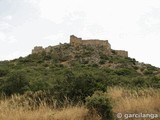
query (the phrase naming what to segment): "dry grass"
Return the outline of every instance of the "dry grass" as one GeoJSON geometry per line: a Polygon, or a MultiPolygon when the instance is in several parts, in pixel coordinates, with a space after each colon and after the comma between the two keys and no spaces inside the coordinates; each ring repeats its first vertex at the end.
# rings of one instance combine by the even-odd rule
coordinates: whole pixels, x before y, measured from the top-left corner
{"type": "Polygon", "coordinates": [[[123,115],[126,114],[130,113],[131,114],[137,113],[138,114],[142,113],[155,114],[160,114],[160,90],[155,89],[151,88],[138,90],[130,90],[122,88],[116,87],[112,88],[109,88],[108,93],[111,97],[113,101],[113,109],[114,113],[122,113],[123,115]]]}
{"type": "MultiPolygon", "coordinates": [[[[1,100],[0,103],[0,120],[100,120],[100,117],[97,115],[92,116],[90,115],[88,110],[84,105],[70,106],[60,109],[55,109],[50,107],[45,104],[41,104],[39,108],[37,109],[29,109],[29,107],[28,106],[23,104],[24,105],[17,104],[17,99],[19,99],[19,96],[13,96],[12,98],[5,100],[1,100]]],[[[116,113],[144,113],[160,113],[160,92],[159,90],[148,88],[150,89],[138,90],[139,91],[125,89],[123,88],[116,87],[112,88],[108,88],[108,95],[112,98],[113,108],[113,112],[116,113]]]]}
{"type": "Polygon", "coordinates": [[[30,106],[27,105],[29,104],[24,104],[25,101],[24,100],[23,104],[18,104],[16,100],[20,101],[21,96],[14,95],[16,96],[11,96],[13,97],[7,100],[1,100],[0,103],[0,120],[100,120],[100,117],[97,115],[96,114],[91,116],[89,113],[88,109],[83,105],[79,105],[73,106],[67,105],[69,106],[60,109],[52,108],[50,107],[52,106],[47,106],[43,101],[39,108],[33,107],[31,110],[30,106]]]}
{"type": "Polygon", "coordinates": [[[49,107],[45,106],[41,106],[37,109],[33,110],[29,110],[22,107],[15,108],[9,107],[8,103],[6,102],[1,102],[0,107],[0,120],[84,120],[87,115],[88,111],[84,106],[80,107],[76,106],[64,108],[62,110],[54,109],[50,109],[49,107]]]}

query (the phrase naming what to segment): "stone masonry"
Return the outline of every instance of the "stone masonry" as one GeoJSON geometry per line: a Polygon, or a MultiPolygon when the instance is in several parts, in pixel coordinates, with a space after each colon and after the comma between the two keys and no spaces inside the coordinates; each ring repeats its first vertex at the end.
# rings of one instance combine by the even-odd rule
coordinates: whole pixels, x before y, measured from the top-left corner
{"type": "Polygon", "coordinates": [[[108,41],[109,40],[100,40],[96,39],[82,40],[82,38],[79,38],[73,35],[71,35],[70,38],[70,43],[71,45],[76,47],[79,46],[83,45],[87,46],[88,45],[101,47],[102,46],[108,48],[108,50],[112,48],[111,47],[108,41]]]}
{"type": "Polygon", "coordinates": [[[123,50],[115,50],[115,54],[122,57],[128,57],[128,52],[123,50]]]}
{"type": "MultiPolygon", "coordinates": [[[[70,38],[70,45],[74,47],[85,46],[92,46],[98,49],[99,48],[103,47],[105,51],[106,55],[111,55],[114,54],[110,51],[112,51],[110,43],[109,44],[108,40],[91,39],[87,40],[82,40],[82,38],[79,38],[73,35],[71,35],[70,38]]],[[[50,52],[54,47],[51,46],[44,48],[41,46],[37,46],[32,50],[32,54],[37,54],[37,53],[45,51],[46,52],[50,52]]],[[[114,55],[115,54],[122,57],[128,57],[128,52],[123,50],[113,50],[115,51],[114,55]]]]}
{"type": "MultiPolygon", "coordinates": [[[[109,55],[111,55],[111,46],[108,41],[109,40],[100,40],[96,39],[82,40],[82,38],[79,38],[73,35],[71,35],[70,38],[70,44],[75,47],[82,46],[80,45],[90,46],[88,45],[98,47],[102,47],[106,48],[105,51],[106,49],[106,54],[109,55]]],[[[123,50],[115,50],[115,54],[122,57],[128,57],[128,52],[123,50]]]]}
{"type": "Polygon", "coordinates": [[[35,49],[32,50],[32,54],[36,54],[44,51],[44,48],[41,46],[37,46],[33,48],[35,49]]]}

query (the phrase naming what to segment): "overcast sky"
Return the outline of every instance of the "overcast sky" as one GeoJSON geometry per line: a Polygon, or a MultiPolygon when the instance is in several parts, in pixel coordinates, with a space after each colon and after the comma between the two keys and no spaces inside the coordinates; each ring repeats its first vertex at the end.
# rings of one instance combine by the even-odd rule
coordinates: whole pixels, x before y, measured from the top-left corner
{"type": "Polygon", "coordinates": [[[149,63],[155,66],[160,67],[160,58],[159,54],[160,50],[160,0],[0,0],[0,60],[9,60],[30,54],[34,46],[41,46],[46,47],[50,45],[56,45],[60,43],[69,43],[69,36],[73,34],[77,36],[85,39],[94,38],[100,39],[109,40],[110,44],[113,49],[121,49],[129,51],[129,57],[134,58],[140,62],[149,63]]]}

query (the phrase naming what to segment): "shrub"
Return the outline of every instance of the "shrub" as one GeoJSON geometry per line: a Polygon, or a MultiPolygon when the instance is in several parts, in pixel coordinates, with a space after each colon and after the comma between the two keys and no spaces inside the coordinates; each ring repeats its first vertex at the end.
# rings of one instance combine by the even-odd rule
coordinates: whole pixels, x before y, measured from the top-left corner
{"type": "Polygon", "coordinates": [[[100,55],[100,59],[107,60],[109,60],[109,57],[103,53],[101,52],[98,54],[100,55]]]}
{"type": "Polygon", "coordinates": [[[112,53],[115,54],[116,54],[116,51],[115,50],[111,50],[112,53]]]}
{"type": "Polygon", "coordinates": [[[159,88],[160,88],[160,77],[156,76],[154,76],[149,79],[149,83],[150,87],[159,88]]]}
{"type": "Polygon", "coordinates": [[[132,86],[137,87],[144,87],[149,86],[147,84],[147,80],[144,78],[138,77],[133,79],[132,80],[132,86]]]}
{"type": "Polygon", "coordinates": [[[28,91],[29,86],[29,82],[26,77],[24,73],[25,72],[19,71],[17,72],[13,72],[9,77],[4,84],[2,88],[2,90],[6,95],[10,95],[16,93],[18,93],[23,94],[27,89],[28,91]]]}
{"type": "Polygon", "coordinates": [[[102,118],[102,120],[108,120],[106,119],[110,120],[113,120],[113,117],[112,106],[110,102],[110,100],[105,93],[104,93],[100,91],[96,91],[90,98],[90,96],[86,98],[86,105],[89,110],[92,111],[96,110],[96,111],[102,118]]]}
{"type": "Polygon", "coordinates": [[[0,69],[0,77],[2,77],[6,75],[7,75],[8,71],[7,69],[0,69]]]}
{"type": "Polygon", "coordinates": [[[91,95],[95,92],[93,91],[100,90],[105,91],[103,86],[98,84],[95,79],[92,75],[83,74],[79,76],[75,76],[71,71],[67,71],[65,74],[66,78],[57,80],[54,81],[53,86],[53,91],[54,95],[58,101],[63,102],[66,98],[72,102],[76,103],[79,102],[84,102],[86,97],[91,95]]]}
{"type": "Polygon", "coordinates": [[[39,78],[35,80],[30,83],[30,90],[33,91],[45,90],[49,90],[50,89],[50,85],[49,85],[48,81],[44,80],[46,79],[39,78]]]}
{"type": "Polygon", "coordinates": [[[134,72],[132,69],[125,68],[119,69],[114,72],[118,75],[125,76],[133,74],[134,72]]]}
{"type": "Polygon", "coordinates": [[[99,64],[102,64],[100,65],[105,64],[106,60],[102,59],[99,61],[99,64]]]}
{"type": "Polygon", "coordinates": [[[98,67],[98,64],[94,63],[93,65],[92,63],[92,67],[98,67]]]}

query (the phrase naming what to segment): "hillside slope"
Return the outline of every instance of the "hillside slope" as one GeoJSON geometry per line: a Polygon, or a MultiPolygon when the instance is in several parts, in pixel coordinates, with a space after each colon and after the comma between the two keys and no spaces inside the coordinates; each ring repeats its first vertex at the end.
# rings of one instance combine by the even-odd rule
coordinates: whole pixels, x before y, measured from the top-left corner
{"type": "Polygon", "coordinates": [[[138,87],[149,87],[160,88],[160,69],[148,64],[140,63],[134,59],[126,56],[128,54],[118,54],[116,50],[109,49],[107,53],[105,46],[85,45],[81,44],[77,46],[70,44],[64,43],[66,44],[62,44],[55,46],[50,46],[45,49],[41,48],[35,49],[39,52],[34,52],[26,57],[22,57],[9,61],[0,61],[0,91],[6,94],[10,95],[14,93],[20,93],[22,94],[27,91],[52,90],[57,88],[60,89],[64,88],[65,92],[65,85],[70,85],[70,82],[83,80],[84,84],[88,84],[84,81],[94,81],[98,87],[103,88],[109,86],[113,86],[138,87]],[[66,84],[60,84],[64,82],[64,81],[68,81],[66,84]]]}

